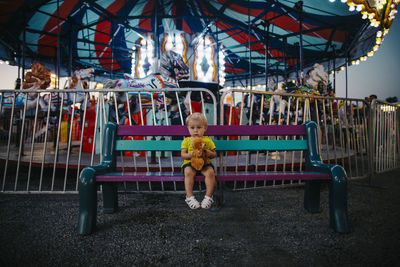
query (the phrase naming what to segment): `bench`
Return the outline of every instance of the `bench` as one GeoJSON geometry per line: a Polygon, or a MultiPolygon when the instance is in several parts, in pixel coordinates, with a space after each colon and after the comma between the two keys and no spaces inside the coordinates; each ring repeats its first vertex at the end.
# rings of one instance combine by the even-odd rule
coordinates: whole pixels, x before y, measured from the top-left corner
{"type": "MultiPolygon", "coordinates": [[[[304,208],[311,213],[320,212],[320,184],[326,181],[329,185],[329,217],[330,225],[336,232],[345,233],[349,231],[347,211],[347,176],[342,166],[322,163],[318,147],[318,130],[315,122],[309,121],[302,125],[263,125],[209,126],[205,135],[213,136],[217,151],[221,154],[225,151],[248,151],[252,152],[279,151],[304,151],[305,163],[305,171],[276,171],[272,172],[243,170],[230,170],[221,166],[216,166],[216,180],[220,185],[226,182],[237,181],[245,181],[300,180],[305,182],[304,208]],[[227,133],[230,136],[254,136],[258,140],[243,140],[226,140],[227,133]],[[267,136],[273,136],[273,140],[268,140],[267,136]],[[280,141],[276,136],[283,136],[280,141]]],[[[118,207],[118,195],[117,186],[118,182],[165,182],[169,181],[184,182],[184,177],[179,168],[178,172],[117,172],[116,165],[117,155],[123,151],[180,151],[181,140],[155,140],[151,138],[144,140],[124,140],[123,137],[130,136],[188,136],[187,126],[118,126],[114,123],[105,124],[102,148],[102,160],[100,165],[85,167],[81,172],[78,184],[79,196],[79,202],[78,233],[82,235],[91,233],[96,225],[98,185],[102,184],[103,204],[103,213],[114,213],[118,207]]],[[[214,194],[215,202],[221,204],[223,195],[218,189],[214,194]]],[[[205,181],[203,176],[195,176],[196,181],[205,181]]]]}

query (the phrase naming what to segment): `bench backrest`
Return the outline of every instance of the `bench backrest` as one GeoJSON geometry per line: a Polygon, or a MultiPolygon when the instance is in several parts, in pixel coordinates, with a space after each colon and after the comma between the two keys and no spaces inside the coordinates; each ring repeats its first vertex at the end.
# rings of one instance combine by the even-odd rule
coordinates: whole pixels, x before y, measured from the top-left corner
{"type": "MultiPolygon", "coordinates": [[[[305,125],[237,125],[233,126],[217,125],[207,127],[206,135],[215,137],[214,142],[218,151],[252,151],[265,150],[269,151],[286,150],[307,150],[307,140],[296,139],[280,140],[218,140],[219,137],[234,136],[295,136],[302,139],[305,134],[305,125]]],[[[149,139],[145,140],[120,140],[116,139],[115,150],[120,151],[179,151],[182,140],[153,140],[149,139]]],[[[116,136],[188,136],[189,132],[186,126],[118,126],[116,136]]]]}
{"type": "MultiPolygon", "coordinates": [[[[222,125],[209,125],[205,135],[214,136],[214,142],[218,151],[264,151],[303,150],[308,151],[306,161],[312,160],[321,161],[321,158],[319,154],[317,128],[315,122],[310,121],[300,125],[234,125],[230,126],[222,125]],[[254,140],[222,140],[228,136],[252,136],[256,139],[254,140]],[[283,138],[277,138],[273,140],[263,139],[259,140],[261,136],[283,136],[283,138]]],[[[173,125],[169,126],[118,126],[114,123],[108,123],[105,128],[103,147],[103,160],[110,161],[114,151],[180,151],[182,140],[155,140],[151,138],[147,138],[147,140],[123,140],[122,138],[126,136],[189,136],[189,132],[186,126],[173,125]]]]}

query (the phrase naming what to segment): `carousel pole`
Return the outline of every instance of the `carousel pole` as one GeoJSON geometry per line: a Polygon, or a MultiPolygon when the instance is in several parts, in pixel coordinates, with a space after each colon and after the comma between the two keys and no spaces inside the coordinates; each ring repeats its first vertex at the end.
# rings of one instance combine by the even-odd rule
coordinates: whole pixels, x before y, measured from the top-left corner
{"type": "Polygon", "coordinates": [[[60,39],[60,9],[59,11],[60,6],[60,2],[61,1],[57,0],[57,67],[56,71],[57,75],[56,80],[57,78],[57,88],[60,89],[60,74],[61,58],[60,39]]]}
{"type": "Polygon", "coordinates": [[[285,36],[283,39],[283,47],[284,45],[283,49],[285,57],[284,58],[284,79],[286,86],[287,84],[287,62],[286,58],[287,52],[287,39],[285,36]]]}
{"type": "Polygon", "coordinates": [[[345,66],[345,90],[346,88],[345,93],[345,97],[347,101],[348,95],[348,57],[346,57],[345,66]]]}
{"type": "Polygon", "coordinates": [[[217,62],[216,67],[217,71],[216,72],[217,78],[216,76],[217,88],[219,88],[219,80],[220,82],[219,75],[219,50],[220,52],[219,47],[219,42],[218,33],[218,29],[217,25],[218,21],[216,21],[216,26],[215,24],[216,32],[216,41],[215,39],[216,43],[216,56],[217,54],[216,61],[217,62]]]}
{"type": "Polygon", "coordinates": [[[299,71],[299,43],[297,42],[295,43],[294,44],[294,45],[296,49],[296,66],[295,64],[296,72],[296,80],[300,82],[299,86],[301,85],[299,71]]]}
{"type": "MultiPolygon", "coordinates": [[[[19,80],[20,82],[21,75],[20,70],[21,72],[21,68],[20,55],[21,55],[20,46],[18,46],[17,49],[17,53],[15,57],[17,60],[17,65],[18,69],[17,74],[17,81],[19,80]]],[[[16,86],[15,89],[18,89],[16,86]]],[[[22,84],[22,82],[19,83],[22,84]]]]}
{"type": "Polygon", "coordinates": [[[26,28],[24,28],[23,35],[22,53],[22,72],[21,85],[20,89],[22,89],[22,85],[24,80],[25,74],[25,52],[26,36],[26,28]]]}
{"type": "Polygon", "coordinates": [[[295,8],[298,10],[299,14],[299,29],[300,43],[299,56],[300,72],[301,78],[300,76],[301,81],[301,85],[304,85],[304,81],[303,64],[303,1],[299,1],[295,4],[295,8]]]}
{"type": "Polygon", "coordinates": [[[111,46],[111,60],[110,65],[111,63],[110,68],[110,78],[113,79],[113,68],[114,54],[113,49],[114,51],[113,47],[114,48],[113,38],[111,34],[111,30],[110,32],[111,46]]]}
{"type": "Polygon", "coordinates": [[[250,14],[250,0],[248,0],[248,37],[249,55],[249,82],[250,90],[252,90],[252,59],[251,42],[251,31],[250,14]]]}
{"type": "Polygon", "coordinates": [[[334,69],[333,76],[333,91],[335,95],[336,93],[336,48],[335,50],[336,46],[334,45],[332,45],[333,51],[333,71],[334,69]]]}
{"type": "MultiPolygon", "coordinates": [[[[68,76],[71,77],[72,75],[72,48],[71,31],[69,32],[70,36],[70,37],[68,41],[69,51],[69,61],[68,76]]],[[[68,87],[70,87],[71,79],[68,85],[68,87]]]]}
{"type": "Polygon", "coordinates": [[[156,72],[160,71],[159,70],[159,63],[161,52],[159,40],[159,18],[158,13],[159,9],[158,5],[158,1],[155,1],[155,5],[154,20],[155,21],[154,26],[154,66],[153,70],[156,72]]]}
{"type": "Polygon", "coordinates": [[[265,42],[265,77],[266,91],[268,91],[268,68],[269,56],[268,51],[269,33],[269,26],[270,26],[269,22],[267,22],[266,27],[267,28],[265,42]]]}

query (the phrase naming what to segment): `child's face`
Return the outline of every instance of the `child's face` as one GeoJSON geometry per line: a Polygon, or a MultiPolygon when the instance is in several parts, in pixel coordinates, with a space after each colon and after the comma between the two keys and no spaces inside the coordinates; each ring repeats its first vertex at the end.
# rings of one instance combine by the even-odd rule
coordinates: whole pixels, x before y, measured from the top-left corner
{"type": "Polygon", "coordinates": [[[202,123],[200,120],[191,120],[188,124],[188,128],[189,132],[192,137],[203,137],[206,130],[206,128],[202,123]]]}

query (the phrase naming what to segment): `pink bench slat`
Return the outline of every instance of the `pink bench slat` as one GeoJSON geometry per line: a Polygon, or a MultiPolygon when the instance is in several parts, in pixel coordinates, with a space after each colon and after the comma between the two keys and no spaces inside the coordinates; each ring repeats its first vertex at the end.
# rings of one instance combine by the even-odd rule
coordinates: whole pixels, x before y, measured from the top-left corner
{"type": "MultiPolygon", "coordinates": [[[[305,125],[233,125],[229,126],[223,125],[210,125],[207,130],[206,135],[213,136],[236,136],[259,135],[279,135],[283,136],[288,135],[305,135],[305,125]]],[[[117,136],[124,136],[130,135],[139,136],[188,136],[189,134],[186,126],[177,125],[165,126],[121,126],[123,125],[117,127],[117,136]]]]}

